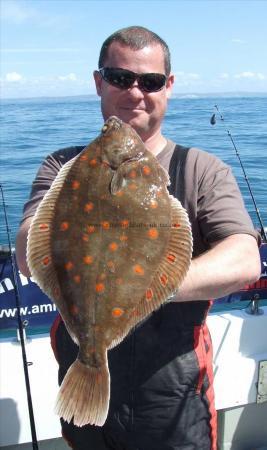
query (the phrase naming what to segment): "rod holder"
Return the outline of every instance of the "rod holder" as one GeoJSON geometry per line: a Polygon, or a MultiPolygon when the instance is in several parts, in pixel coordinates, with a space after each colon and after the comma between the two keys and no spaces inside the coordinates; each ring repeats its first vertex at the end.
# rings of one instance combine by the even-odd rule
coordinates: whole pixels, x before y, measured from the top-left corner
{"type": "Polygon", "coordinates": [[[259,306],[260,297],[259,294],[254,294],[249,305],[248,306],[245,310],[246,313],[250,315],[260,315],[264,314],[264,311],[259,306]]]}

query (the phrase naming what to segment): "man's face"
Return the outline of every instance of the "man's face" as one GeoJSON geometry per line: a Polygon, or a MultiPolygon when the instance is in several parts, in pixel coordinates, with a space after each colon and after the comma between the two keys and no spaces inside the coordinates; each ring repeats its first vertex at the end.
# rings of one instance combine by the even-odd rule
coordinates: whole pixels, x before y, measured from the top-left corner
{"type": "MultiPolygon", "coordinates": [[[[140,90],[136,81],[131,88],[124,90],[113,86],[104,81],[99,73],[95,71],[94,75],[97,93],[101,98],[101,107],[104,120],[113,115],[118,117],[125,122],[130,124],[137,132],[143,140],[145,140],[157,133],[160,128],[167,106],[167,100],[170,96],[173,82],[173,76],[169,76],[166,85],[163,89],[157,92],[148,93],[140,90]]],[[[137,73],[158,73],[165,74],[164,57],[162,49],[160,45],[155,45],[144,48],[140,50],[133,50],[128,47],[122,46],[118,43],[114,41],[109,48],[108,53],[108,57],[103,67],[121,68],[130,70],[137,73]]]]}

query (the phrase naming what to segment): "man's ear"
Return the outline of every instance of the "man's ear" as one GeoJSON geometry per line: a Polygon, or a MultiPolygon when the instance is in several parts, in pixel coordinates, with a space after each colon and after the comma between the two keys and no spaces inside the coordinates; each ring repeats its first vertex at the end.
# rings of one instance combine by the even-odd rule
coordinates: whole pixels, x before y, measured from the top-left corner
{"type": "Polygon", "coordinates": [[[103,81],[101,76],[100,74],[96,69],[93,73],[94,78],[95,82],[96,90],[98,96],[101,96],[102,86],[102,81],[103,81]]]}
{"type": "Polygon", "coordinates": [[[172,74],[170,74],[167,80],[166,86],[166,90],[167,98],[170,98],[172,93],[172,90],[174,82],[174,75],[172,74]]]}

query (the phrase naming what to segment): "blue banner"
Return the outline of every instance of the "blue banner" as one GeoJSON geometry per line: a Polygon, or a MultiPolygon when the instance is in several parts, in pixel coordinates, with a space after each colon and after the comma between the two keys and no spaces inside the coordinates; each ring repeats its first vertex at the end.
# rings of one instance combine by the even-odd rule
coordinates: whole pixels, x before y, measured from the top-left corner
{"type": "MultiPolygon", "coordinates": [[[[26,321],[28,327],[50,327],[57,314],[56,306],[51,301],[30,278],[27,278],[21,274],[16,265],[18,290],[20,303],[20,310],[22,321],[26,321]]],[[[0,256],[0,330],[13,329],[18,329],[18,313],[16,305],[15,285],[10,255],[7,254],[0,256]]]]}
{"type": "MultiPolygon", "coordinates": [[[[49,329],[53,321],[57,314],[56,306],[51,301],[30,278],[23,276],[16,266],[20,306],[20,312],[23,321],[27,321],[28,327],[41,327],[49,329]]],[[[10,255],[7,253],[0,256],[0,330],[16,330],[18,327],[17,317],[18,313],[16,305],[16,300],[12,267],[10,255]]],[[[243,300],[250,300],[256,296],[260,299],[267,299],[267,244],[263,244],[260,249],[262,268],[262,274],[260,280],[253,284],[239,291],[222,298],[215,300],[215,303],[231,303],[243,300]]]]}

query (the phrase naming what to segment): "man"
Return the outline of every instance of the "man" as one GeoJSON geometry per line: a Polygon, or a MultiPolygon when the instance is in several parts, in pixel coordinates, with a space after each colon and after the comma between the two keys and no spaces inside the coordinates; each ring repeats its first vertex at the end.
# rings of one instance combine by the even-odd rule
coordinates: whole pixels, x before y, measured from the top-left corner
{"type": "MultiPolygon", "coordinates": [[[[194,256],[188,273],[177,296],[143,322],[118,346],[109,352],[109,364],[111,376],[111,397],[108,419],[103,427],[86,426],[79,428],[61,421],[64,436],[76,450],[102,450],[107,449],[124,450],[216,450],[216,413],[214,407],[212,383],[212,360],[211,345],[205,321],[211,299],[225,295],[257,280],[260,274],[260,262],[256,235],[229,167],[213,156],[194,148],[188,149],[176,145],[161,134],[161,126],[175,78],[170,71],[170,58],[168,46],[160,37],[143,27],[129,27],[113,34],[103,44],[99,60],[99,70],[94,72],[97,93],[101,98],[102,115],[105,120],[111,115],[115,115],[132,126],[137,131],[147,147],[170,173],[172,181],[171,190],[182,202],[187,209],[192,226],[194,245],[194,256]]],[[[17,238],[17,261],[22,272],[29,276],[25,254],[27,234],[34,213],[38,204],[62,165],[82,149],[73,147],[55,153],[47,158],[38,173],[34,183],[30,201],[25,205],[23,218],[17,238]]],[[[68,335],[62,321],[58,320],[52,331],[54,351],[59,363],[59,381],[61,382],[68,368],[77,356],[77,348],[68,335]]]]}

